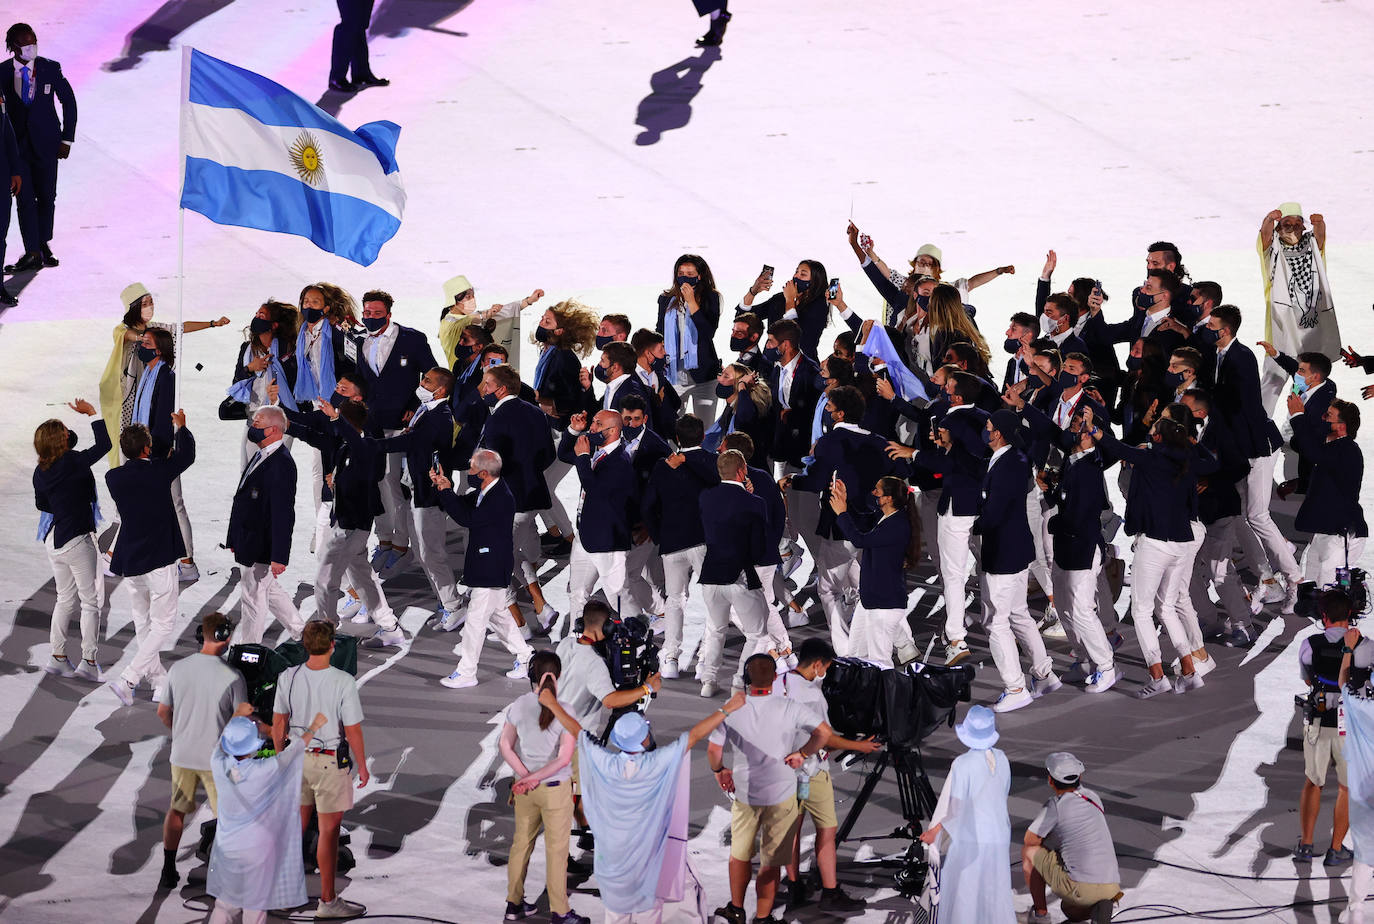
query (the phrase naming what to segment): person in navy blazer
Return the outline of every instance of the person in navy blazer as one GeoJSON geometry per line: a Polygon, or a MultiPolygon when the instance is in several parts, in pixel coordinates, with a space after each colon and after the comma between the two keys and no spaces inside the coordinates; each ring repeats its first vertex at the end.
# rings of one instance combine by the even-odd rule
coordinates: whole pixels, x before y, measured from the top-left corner
{"type": "Polygon", "coordinates": [[[782,469],[779,474],[794,474],[802,468],[802,459],[810,453],[812,441],[812,426],[816,405],[825,390],[817,362],[803,352],[801,327],[794,321],[784,320],[775,323],[769,328],[765,345],[766,350],[776,354],[777,360],[768,373],[768,384],[772,392],[774,417],[770,449],[771,459],[782,469]]]}
{"type": "MultiPolygon", "coordinates": [[[[576,534],[569,565],[569,613],[580,614],[595,588],[600,585],[610,606],[618,612],[625,612],[626,557],[632,541],[631,526],[638,518],[636,481],[632,463],[625,453],[621,436],[623,421],[621,414],[610,409],[596,412],[588,427],[587,414],[575,414],[559,443],[559,459],[576,468],[582,496],[577,518],[576,534]]],[[[565,616],[550,635],[561,638],[565,616]]]]}
{"type": "Polygon", "coordinates": [[[1353,403],[1338,399],[1332,400],[1324,419],[1319,419],[1303,408],[1298,396],[1289,396],[1289,412],[1299,448],[1314,464],[1310,486],[1295,520],[1296,529],[1314,534],[1305,556],[1305,579],[1322,587],[1335,581],[1335,569],[1355,565],[1361,557],[1368,535],[1368,528],[1360,501],[1363,472],[1363,454],[1355,439],[1360,425],[1360,409],[1353,403]]]}
{"type": "MultiPolygon", "coordinates": [[[[1320,352],[1302,352],[1295,358],[1279,351],[1269,342],[1258,343],[1292,379],[1306,413],[1310,414],[1312,419],[1324,419],[1328,408],[1337,394],[1337,385],[1329,379],[1333,361],[1320,352]]],[[[1279,498],[1283,499],[1293,493],[1305,493],[1310,482],[1312,462],[1299,453],[1297,477],[1281,484],[1278,489],[1279,498]]],[[[1298,448],[1296,438],[1292,438],[1288,445],[1296,452],[1298,448]]]]}
{"type": "Polygon", "coordinates": [[[1031,464],[1019,447],[1026,445],[1021,421],[1013,412],[1003,409],[990,416],[985,426],[986,442],[992,452],[983,481],[981,501],[973,532],[982,537],[981,564],[981,591],[984,623],[988,628],[989,647],[1004,688],[993,708],[1003,713],[1028,705],[1037,695],[1049,692],[1061,685],[1027,605],[1028,568],[1035,554],[1026,505],[1026,495],[1031,478],[1031,464]],[[1021,667],[1017,646],[1018,640],[1025,649],[1031,668],[1030,686],[1021,667]]]}
{"type": "MultiPolygon", "coordinates": [[[[402,326],[392,320],[393,297],[384,291],[373,290],[362,296],[364,334],[357,345],[357,369],[362,377],[373,424],[387,436],[399,434],[419,405],[416,390],[422,376],[437,365],[426,337],[422,332],[402,326]]],[[[387,456],[387,470],[382,489],[385,514],[378,519],[375,526],[378,543],[373,560],[374,567],[383,570],[393,567],[410,546],[410,515],[401,487],[404,458],[399,451],[387,456]]],[[[422,473],[411,481],[428,482],[422,473]]]]}
{"type": "Polygon", "coordinates": [[[6,33],[6,47],[15,56],[0,64],[0,92],[15,134],[20,157],[22,184],[18,190],[19,220],[26,253],[14,266],[4,268],[6,272],[25,272],[59,265],[49,246],[53,236],[58,160],[67,158],[75,138],[77,111],[75,96],[58,62],[36,55],[37,39],[32,27],[16,22],[6,33]],[[29,77],[29,99],[21,95],[26,69],[29,77]],[[61,119],[57,113],[58,103],[62,109],[61,119]]]}
{"type": "MultiPolygon", "coordinates": [[[[1163,323],[1175,309],[1171,304],[1174,292],[1178,286],[1178,278],[1172,272],[1162,269],[1150,269],[1138,296],[1150,306],[1133,312],[1131,317],[1124,321],[1110,324],[1106,322],[1099,306],[1092,311],[1083,328],[1083,338],[1090,350],[1102,350],[1113,344],[1130,343],[1143,338],[1156,342],[1165,356],[1186,342],[1186,338],[1171,326],[1163,323]]],[[[1189,310],[1185,303],[1181,310],[1189,310]]]]}
{"type": "Polygon", "coordinates": [[[1262,550],[1262,556],[1255,542],[1242,540],[1241,544],[1252,570],[1284,576],[1286,584],[1281,613],[1293,614],[1301,573],[1291,547],[1273,520],[1270,511],[1274,487],[1273,474],[1281,441],[1276,425],[1266,411],[1261,393],[1258,363],[1252,350],[1236,339],[1242,319],[1240,310],[1231,304],[1213,308],[1207,324],[1217,334],[1217,359],[1213,408],[1226,422],[1251,464],[1242,496],[1245,521],[1262,550]]]}
{"type": "Polygon", "coordinates": [[[460,497],[454,492],[452,482],[441,471],[430,472],[431,487],[437,492],[439,507],[469,532],[464,559],[463,583],[472,590],[459,645],[460,659],[453,672],[441,680],[444,685],[456,689],[474,686],[481,653],[489,625],[494,625],[498,636],[515,659],[507,677],[524,677],[533,650],[525,640],[507,608],[507,593],[515,571],[514,526],[517,505],[514,495],[502,475],[503,459],[492,450],[480,449],[473,453],[468,471],[471,490],[460,497]]]}
{"type": "Polygon", "coordinates": [[[604,347],[598,363],[589,370],[581,370],[582,395],[582,409],[589,417],[602,410],[622,411],[625,400],[632,394],[642,398],[647,406],[652,406],[654,398],[637,375],[637,358],[633,349],[627,342],[613,341],[604,347]],[[605,383],[601,396],[596,395],[592,382],[593,378],[605,383]]]}
{"type": "Polygon", "coordinates": [[[305,625],[291,597],[278,580],[289,562],[295,521],[296,467],[288,449],[282,442],[288,424],[284,413],[274,405],[258,409],[249,427],[248,438],[259,447],[247,464],[234,493],[225,543],[241,568],[241,595],[242,617],[238,630],[240,643],[261,643],[269,618],[274,617],[297,639],[305,625]]]}
{"type": "Polygon", "coordinates": [[[112,550],[110,572],[125,579],[130,588],[137,646],[133,658],[121,676],[108,682],[111,690],[126,705],[133,705],[136,684],[146,679],[157,690],[167,677],[159,653],[172,636],[178,611],[179,589],[177,563],[185,551],[175,506],[174,487],[195,458],[195,441],[185,426],[185,414],[178,412],[175,419],[176,430],[171,454],[154,454],[152,438],[144,424],[130,424],[120,435],[120,449],[127,461],[106,473],[106,482],[122,522],[112,550]]]}
{"type": "Polygon", "coordinates": [[[838,527],[847,541],[860,551],[860,607],[855,613],[849,636],[849,655],[867,660],[882,667],[892,667],[894,650],[914,659],[916,651],[907,617],[907,591],[905,571],[908,564],[915,565],[916,544],[912,540],[917,531],[914,522],[914,507],[905,480],[889,475],[878,479],[870,493],[876,499],[879,514],[872,526],[865,529],[854,517],[848,506],[848,487],[844,480],[837,481],[829,497],[829,505],[836,514],[838,527]]]}
{"type": "Polygon", "coordinates": [[[765,323],[772,325],[787,319],[799,325],[798,348],[815,363],[820,360],[819,343],[829,317],[829,306],[825,297],[829,285],[824,265],[819,261],[807,259],[798,264],[793,277],[783,284],[783,290],[760,303],[754,304],[752,299],[773,286],[772,273],[761,273],[736,309],[736,316],[747,312],[755,315],[765,323]]]}
{"type": "Polygon", "coordinates": [[[43,541],[53,570],[57,597],[51,620],[51,654],[43,669],[48,673],[66,677],[78,676],[98,683],[100,671],[97,663],[101,601],[97,582],[101,579],[95,535],[96,485],[91,469],[112,446],[105,424],[93,405],[81,398],[67,405],[73,411],[92,417],[92,446],[77,451],[77,435],[58,419],[48,419],[37,428],[33,441],[39,457],[32,478],[36,508],[41,512],[38,540],[43,541]],[[80,612],[82,660],[79,670],[66,655],[67,633],[72,616],[80,612]]]}
{"type": "MultiPolygon", "coordinates": [[[[3,214],[0,218],[0,267],[4,266],[5,252],[11,214],[11,199],[19,194],[23,184],[23,168],[13,128],[4,105],[0,105],[0,193],[3,197],[3,214]]],[[[11,307],[18,304],[17,300],[4,286],[0,277],[0,306],[11,307]]],[[[0,104],[5,100],[0,94],[0,104]]]]}
{"type": "Polygon", "coordinates": [[[718,455],[717,470],[722,483],[701,492],[702,525],[706,548],[699,579],[708,613],[701,657],[702,681],[701,696],[712,697],[717,691],[726,630],[732,610],[745,636],[739,664],[733,673],[735,687],[743,687],[739,668],[749,656],[766,650],[768,643],[766,634],[767,608],[756,567],[765,555],[767,514],[765,502],[746,488],[747,464],[742,454],[731,449],[718,455]]]}
{"type": "Polygon", "coordinates": [[[665,322],[669,307],[673,308],[672,318],[677,318],[679,310],[684,312],[696,335],[696,353],[690,356],[685,339],[680,343],[684,361],[680,370],[686,377],[672,381],[676,358],[666,363],[670,388],[682,388],[681,399],[684,403],[689,395],[693,401],[693,409],[702,417],[703,409],[697,407],[697,401],[704,401],[709,412],[714,410],[714,379],[722,367],[713,342],[721,320],[721,300],[711,269],[703,257],[693,254],[684,254],[676,261],[673,284],[658,296],[655,331],[667,337],[665,322]]]}
{"type": "Polygon", "coordinates": [[[635,476],[635,495],[632,519],[632,544],[627,552],[627,591],[630,602],[642,613],[661,617],[665,611],[661,558],[656,544],[647,531],[643,519],[641,502],[649,479],[657,463],[673,452],[667,442],[649,427],[649,402],[639,395],[630,395],[622,403],[622,422],[621,441],[635,476]]]}

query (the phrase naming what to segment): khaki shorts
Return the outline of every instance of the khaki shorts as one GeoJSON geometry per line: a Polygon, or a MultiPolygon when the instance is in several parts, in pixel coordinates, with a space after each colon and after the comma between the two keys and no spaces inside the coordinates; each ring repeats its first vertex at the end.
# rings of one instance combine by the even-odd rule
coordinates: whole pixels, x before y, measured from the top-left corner
{"type": "Polygon", "coordinates": [[[336,756],[308,751],[305,756],[300,805],[314,807],[317,812],[326,814],[346,811],[353,807],[354,797],[351,774],[348,769],[339,769],[336,756]]]}
{"type": "Polygon", "coordinates": [[[800,809],[812,818],[814,824],[817,829],[836,828],[838,824],[831,777],[829,771],[821,771],[810,778],[808,798],[800,804],[800,809]]]}
{"type": "Polygon", "coordinates": [[[761,839],[760,861],[763,866],[780,867],[791,861],[793,838],[801,818],[797,798],[791,797],[775,805],[758,807],[749,805],[737,799],[732,803],[731,822],[731,858],[746,862],[753,860],[756,839],[761,839]]]}
{"type": "Polygon", "coordinates": [[[1068,905],[1080,908],[1089,908],[1099,901],[1114,899],[1121,890],[1118,883],[1105,884],[1075,882],[1064,867],[1058,851],[1042,847],[1033,854],[1032,863],[1035,870],[1039,872],[1048,887],[1068,905]]]}
{"type": "Polygon", "coordinates": [[[571,761],[571,773],[569,783],[571,791],[574,795],[580,795],[579,749],[575,744],[571,761]]]}
{"type": "Polygon", "coordinates": [[[1346,764],[1343,755],[1343,743],[1336,727],[1322,727],[1318,721],[1306,724],[1304,728],[1303,747],[1306,778],[1314,785],[1320,787],[1325,785],[1330,766],[1334,760],[1339,785],[1347,786],[1346,764]]]}
{"type": "Polygon", "coordinates": [[[196,797],[198,785],[204,789],[212,812],[217,813],[217,793],[212,772],[208,770],[199,770],[184,768],[172,764],[171,769],[172,792],[169,810],[185,814],[191,814],[197,806],[196,797]]]}

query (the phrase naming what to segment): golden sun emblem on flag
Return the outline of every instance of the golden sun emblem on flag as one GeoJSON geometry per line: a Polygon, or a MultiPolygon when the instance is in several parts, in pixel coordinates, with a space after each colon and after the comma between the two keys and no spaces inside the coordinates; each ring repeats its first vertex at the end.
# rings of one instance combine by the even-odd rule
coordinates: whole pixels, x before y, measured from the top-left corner
{"type": "Polygon", "coordinates": [[[301,179],[312,186],[318,186],[324,177],[324,166],[317,139],[309,131],[303,131],[289,149],[289,155],[293,166],[301,179]]]}

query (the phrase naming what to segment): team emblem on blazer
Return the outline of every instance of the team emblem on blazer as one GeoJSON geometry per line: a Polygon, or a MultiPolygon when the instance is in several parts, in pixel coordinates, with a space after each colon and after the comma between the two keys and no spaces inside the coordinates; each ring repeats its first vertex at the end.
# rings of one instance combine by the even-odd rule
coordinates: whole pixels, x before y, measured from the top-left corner
{"type": "Polygon", "coordinates": [[[324,177],[324,167],[318,141],[310,131],[302,131],[288,151],[293,166],[301,179],[313,187],[320,185],[324,177]]]}

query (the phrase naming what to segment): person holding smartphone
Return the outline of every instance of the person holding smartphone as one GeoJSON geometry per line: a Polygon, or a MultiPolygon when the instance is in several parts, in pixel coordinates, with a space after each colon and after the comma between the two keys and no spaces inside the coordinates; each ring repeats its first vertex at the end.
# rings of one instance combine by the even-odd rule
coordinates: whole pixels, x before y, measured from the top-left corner
{"type": "Polygon", "coordinates": [[[798,264],[793,276],[783,286],[782,291],[756,305],[755,298],[773,287],[773,268],[766,265],[736,308],[736,315],[752,313],[768,325],[783,320],[795,321],[801,328],[800,348],[802,353],[814,361],[819,359],[819,343],[828,319],[828,307],[825,297],[828,277],[824,266],[820,261],[807,259],[798,264]]]}

